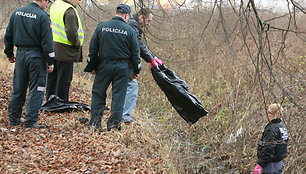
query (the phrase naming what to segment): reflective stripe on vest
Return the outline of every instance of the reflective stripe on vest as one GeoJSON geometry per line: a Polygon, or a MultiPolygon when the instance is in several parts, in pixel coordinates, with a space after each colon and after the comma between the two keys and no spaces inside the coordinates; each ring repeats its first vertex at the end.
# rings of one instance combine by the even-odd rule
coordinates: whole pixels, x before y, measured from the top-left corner
{"type": "Polygon", "coordinates": [[[78,31],[78,37],[80,41],[80,44],[83,45],[84,38],[84,34],[81,21],[78,14],[76,10],[72,5],[61,0],[57,0],[53,5],[52,3],[50,10],[50,14],[52,29],[53,37],[53,41],[61,43],[72,46],[72,44],[67,38],[67,36],[65,30],[64,19],[64,15],[67,9],[70,8],[74,9],[75,12],[77,17],[79,26],[78,31]]]}

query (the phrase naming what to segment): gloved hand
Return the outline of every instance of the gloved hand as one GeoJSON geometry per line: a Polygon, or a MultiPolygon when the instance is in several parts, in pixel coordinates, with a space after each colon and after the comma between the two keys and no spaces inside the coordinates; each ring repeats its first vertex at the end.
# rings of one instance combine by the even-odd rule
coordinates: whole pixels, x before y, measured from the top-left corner
{"type": "Polygon", "coordinates": [[[155,60],[159,65],[163,65],[163,62],[159,59],[156,57],[155,56],[155,60]]]}
{"type": "Polygon", "coordinates": [[[262,167],[258,164],[257,164],[253,171],[253,174],[261,174],[262,170],[262,167]]]}
{"type": "Polygon", "coordinates": [[[159,59],[156,57],[154,57],[150,62],[152,68],[154,69],[158,67],[158,66],[163,64],[163,62],[159,59]]]}

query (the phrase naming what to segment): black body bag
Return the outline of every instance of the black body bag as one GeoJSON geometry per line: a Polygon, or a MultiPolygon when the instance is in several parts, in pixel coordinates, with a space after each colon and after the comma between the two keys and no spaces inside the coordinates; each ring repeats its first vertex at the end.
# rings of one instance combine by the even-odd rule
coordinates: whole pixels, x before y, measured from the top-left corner
{"type": "Polygon", "coordinates": [[[202,105],[201,100],[197,98],[198,97],[194,95],[189,92],[188,87],[184,80],[183,80],[172,71],[168,68],[166,66],[162,65],[163,66],[159,66],[159,69],[155,69],[151,68],[151,71],[154,79],[158,85],[165,94],[172,105],[178,113],[187,123],[192,124],[196,123],[200,118],[206,115],[207,115],[208,111],[204,109],[202,105]]]}
{"type": "Polygon", "coordinates": [[[44,110],[48,112],[57,112],[59,113],[64,112],[68,112],[82,110],[90,110],[91,108],[89,105],[76,102],[73,102],[65,101],[57,96],[53,95],[51,95],[47,101],[41,106],[40,110],[44,110]]]}

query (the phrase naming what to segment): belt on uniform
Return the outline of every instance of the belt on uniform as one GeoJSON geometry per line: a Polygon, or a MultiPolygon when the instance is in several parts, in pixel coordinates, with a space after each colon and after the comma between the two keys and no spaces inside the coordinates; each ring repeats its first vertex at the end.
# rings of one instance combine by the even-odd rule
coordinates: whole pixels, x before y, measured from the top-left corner
{"type": "Polygon", "coordinates": [[[107,60],[102,60],[103,63],[130,63],[130,60],[128,59],[111,59],[107,60]]]}
{"type": "Polygon", "coordinates": [[[17,51],[34,51],[32,50],[37,51],[42,51],[42,49],[37,47],[17,47],[17,51]]]}

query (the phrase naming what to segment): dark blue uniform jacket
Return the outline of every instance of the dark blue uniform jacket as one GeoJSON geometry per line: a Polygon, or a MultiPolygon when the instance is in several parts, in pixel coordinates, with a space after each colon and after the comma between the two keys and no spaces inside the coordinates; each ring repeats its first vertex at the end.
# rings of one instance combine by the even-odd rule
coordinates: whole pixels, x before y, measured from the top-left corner
{"type": "Polygon", "coordinates": [[[43,10],[35,3],[30,3],[29,5],[15,10],[10,19],[6,32],[4,39],[5,44],[5,48],[4,53],[9,57],[14,57],[13,49],[14,45],[17,47],[33,48],[42,51],[47,59],[49,65],[53,64],[55,58],[54,54],[52,32],[51,28],[49,15],[43,10]]]}
{"type": "Polygon", "coordinates": [[[97,68],[97,64],[103,61],[110,61],[108,60],[117,61],[115,60],[122,61],[128,61],[131,63],[134,73],[139,74],[140,70],[141,70],[140,59],[139,47],[137,39],[136,32],[120,17],[114,17],[112,20],[100,23],[97,27],[93,35],[90,43],[89,54],[89,61],[87,66],[85,69],[86,72],[89,72],[97,68]]]}

